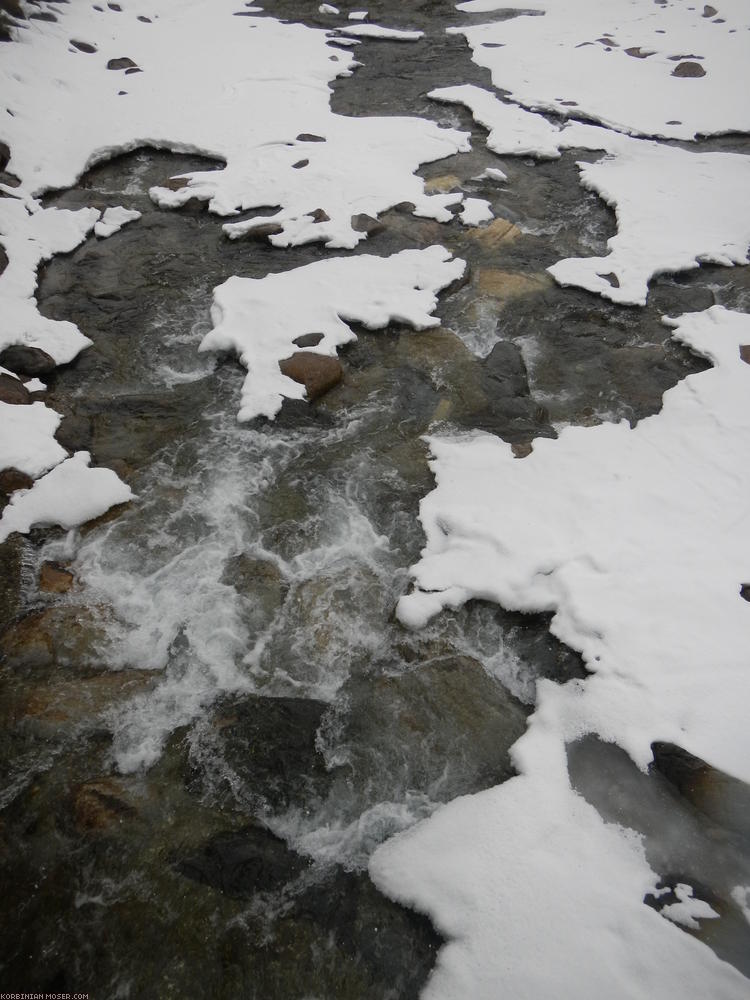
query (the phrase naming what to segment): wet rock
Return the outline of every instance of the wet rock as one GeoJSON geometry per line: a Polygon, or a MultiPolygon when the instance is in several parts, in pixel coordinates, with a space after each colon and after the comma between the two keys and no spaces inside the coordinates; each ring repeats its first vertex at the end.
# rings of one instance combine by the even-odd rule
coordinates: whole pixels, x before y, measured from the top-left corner
{"type": "Polygon", "coordinates": [[[26,489],[30,489],[33,484],[33,479],[27,474],[15,468],[8,468],[0,471],[0,492],[8,496],[17,490],[26,489]]]}
{"type": "Polygon", "coordinates": [[[42,564],[40,572],[39,583],[40,590],[49,593],[67,593],[71,588],[74,582],[74,577],[72,573],[59,564],[54,562],[47,561],[42,564]]]}
{"type": "Polygon", "coordinates": [[[72,669],[77,673],[100,669],[102,658],[101,650],[104,646],[106,635],[105,627],[106,615],[103,610],[80,605],[57,605],[52,607],[31,612],[15,623],[0,636],[0,656],[10,669],[21,671],[33,671],[53,666],[72,669]]]}
{"type": "MultiPolygon", "coordinates": [[[[218,705],[213,717],[220,744],[222,761],[231,769],[239,783],[233,792],[240,802],[261,816],[265,812],[281,812],[293,805],[319,797],[328,786],[330,779],[322,756],[316,746],[317,733],[327,704],[310,699],[249,696],[240,699],[226,700],[218,705]]],[[[200,757],[193,762],[195,769],[193,779],[201,786],[206,775],[202,775],[200,757]]]]}
{"type": "MultiPolygon", "coordinates": [[[[325,733],[335,734],[335,755],[346,758],[345,781],[360,791],[363,800],[356,802],[358,811],[396,794],[414,791],[423,792],[433,800],[444,801],[501,783],[514,773],[507,750],[526,730],[527,709],[497,681],[489,676],[479,662],[466,656],[448,655],[431,662],[416,664],[403,674],[351,679],[345,686],[333,716],[325,724],[323,742],[327,743],[325,733]]],[[[345,797],[334,785],[331,798],[345,797]]]]}
{"type": "MultiPolygon", "coordinates": [[[[8,258],[6,253],[4,249],[0,246],[0,275],[4,272],[8,264],[8,258]]],[[[2,182],[2,175],[0,172],[0,182],[2,182]]]]}
{"type": "Polygon", "coordinates": [[[14,535],[0,545],[0,629],[5,629],[14,619],[18,613],[20,604],[19,593],[21,569],[22,542],[19,535],[14,535]]]}
{"type": "MultiPolygon", "coordinates": [[[[0,11],[20,20],[25,20],[25,15],[19,0],[0,0],[0,11]]],[[[0,154],[2,150],[2,146],[0,146],[0,154]]]]}
{"type": "Polygon", "coordinates": [[[211,839],[201,851],[177,862],[175,867],[182,875],[233,897],[250,898],[257,893],[271,891],[279,888],[299,875],[308,863],[295,853],[287,848],[282,840],[261,827],[250,826],[238,831],[221,834],[211,839]]]}
{"type": "Polygon", "coordinates": [[[234,587],[241,595],[252,602],[253,609],[260,612],[258,624],[261,628],[270,623],[282,604],[288,588],[281,572],[275,563],[242,553],[227,560],[222,578],[222,582],[234,587]]]}
{"type": "Polygon", "coordinates": [[[550,276],[545,274],[529,274],[512,272],[489,268],[484,268],[477,271],[476,284],[480,293],[505,302],[526,295],[541,292],[552,287],[553,282],[550,276]]]}
{"type": "Polygon", "coordinates": [[[80,832],[105,831],[117,826],[137,815],[136,811],[132,805],[124,799],[122,786],[114,778],[104,778],[82,784],[73,793],[73,813],[76,826],[80,832]]]}
{"type": "Polygon", "coordinates": [[[669,780],[690,803],[721,826],[750,838],[750,787],[741,781],[719,770],[675,744],[656,742],[651,745],[654,758],[652,767],[669,780]]]}
{"type": "Polygon", "coordinates": [[[19,374],[33,377],[50,375],[57,367],[53,358],[40,348],[18,345],[14,345],[4,349],[0,354],[0,365],[19,374]]]}
{"type": "Polygon", "coordinates": [[[68,732],[71,726],[87,728],[97,725],[103,713],[146,689],[153,681],[152,671],[109,671],[94,676],[61,681],[56,680],[46,685],[34,684],[32,690],[20,693],[15,714],[16,720],[23,719],[43,726],[43,732],[60,729],[68,732]]]}
{"type": "Polygon", "coordinates": [[[28,391],[20,380],[4,373],[0,373],[0,401],[6,403],[17,405],[27,405],[31,404],[32,400],[28,391]]]}
{"type": "Polygon", "coordinates": [[[496,250],[502,246],[513,242],[522,234],[520,229],[510,221],[501,217],[497,217],[486,226],[477,228],[473,227],[467,230],[466,235],[482,245],[485,249],[496,250]]]}
{"type": "Polygon", "coordinates": [[[686,61],[678,64],[671,74],[673,77],[692,78],[698,78],[706,75],[706,70],[699,63],[691,61],[686,61]]]}
{"type": "MultiPolygon", "coordinates": [[[[0,141],[0,171],[4,171],[10,159],[10,149],[7,143],[0,141]]],[[[0,5],[0,10],[5,8],[1,5],[0,5]]]]}
{"type": "Polygon", "coordinates": [[[343,369],[338,359],[308,351],[296,352],[290,357],[279,362],[279,367],[284,375],[305,386],[307,397],[310,401],[314,401],[336,385],[343,376],[343,369]]]}
{"type": "Polygon", "coordinates": [[[83,450],[91,450],[93,438],[93,432],[92,421],[87,417],[77,414],[66,414],[61,421],[55,433],[55,438],[63,447],[72,452],[83,450]]]}
{"type": "Polygon", "coordinates": [[[500,341],[494,347],[485,360],[483,365],[485,373],[491,384],[494,396],[529,396],[528,378],[525,364],[519,346],[508,341],[500,341]]]}

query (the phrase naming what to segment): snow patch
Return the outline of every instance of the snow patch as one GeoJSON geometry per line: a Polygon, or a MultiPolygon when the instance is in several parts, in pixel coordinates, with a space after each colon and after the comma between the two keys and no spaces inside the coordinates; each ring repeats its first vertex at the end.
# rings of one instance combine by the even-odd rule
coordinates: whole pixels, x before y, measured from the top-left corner
{"type": "Polygon", "coordinates": [[[490,203],[489,201],[477,198],[468,197],[463,200],[463,207],[459,217],[465,226],[476,226],[484,222],[487,222],[494,218],[490,203]]]}
{"type": "Polygon", "coordinates": [[[135,210],[129,210],[119,206],[117,207],[110,207],[105,210],[99,222],[94,225],[94,232],[96,236],[103,238],[109,237],[120,230],[127,223],[141,218],[141,213],[135,210]]]}
{"type": "MultiPolygon", "coordinates": [[[[716,307],[666,321],[676,339],[714,363],[712,370],[688,377],[664,395],[663,411],[631,428],[626,423],[564,428],[558,440],[537,439],[529,457],[517,460],[505,441],[483,434],[430,439],[437,488],[422,502],[420,516],[428,542],[413,573],[417,589],[399,602],[398,615],[405,624],[417,628],[442,609],[479,597],[519,611],[554,611],[551,632],[582,653],[592,677],[560,686],[544,680],[537,683],[537,706],[526,733],[511,750],[519,776],[489,791],[457,799],[377,850],[369,872],[382,892],[427,914],[448,939],[422,997],[428,1000],[494,1000],[499,989],[519,1000],[651,996],[746,998],[747,979],[642,902],[657,881],[634,832],[607,822],[569,786],[565,745],[589,732],[622,746],[642,769],[650,763],[652,740],[671,741],[744,781],[750,780],[750,743],[744,710],[750,690],[745,653],[750,637],[750,609],[738,594],[750,563],[750,543],[742,530],[750,491],[750,370],[739,350],[750,342],[750,316],[716,307]]],[[[715,915],[684,893],[673,916],[689,920],[715,915]]],[[[734,900],[748,904],[740,888],[734,900]]]]}
{"type": "Polygon", "coordinates": [[[282,374],[278,362],[300,349],[293,341],[307,333],[322,333],[322,340],[310,351],[334,357],[339,346],[357,339],[346,321],[356,321],[371,329],[381,329],[393,321],[409,324],[420,330],[439,324],[432,314],[437,304],[437,292],[464,274],[465,262],[452,258],[446,248],[435,246],[422,250],[406,250],[387,258],[365,255],[349,258],[332,258],[260,279],[232,277],[215,289],[211,316],[215,327],[204,337],[199,350],[236,350],[248,373],[243,386],[238,420],[246,421],[260,415],[272,418],[279,412],[284,398],[305,399],[305,387],[282,374]]]}
{"type": "MultiPolygon", "coordinates": [[[[746,0],[721,0],[720,17],[704,16],[704,4],[653,3],[642,0],[610,0],[603,8],[601,0],[539,0],[532,10],[517,10],[518,16],[486,24],[446,29],[451,33],[463,34],[471,47],[474,61],[491,72],[493,85],[508,92],[511,98],[526,107],[592,119],[620,131],[648,136],[691,139],[698,135],[750,130],[750,107],[746,99],[750,53],[748,42],[749,15],[746,0]]],[[[508,5],[481,0],[458,5],[458,9],[471,14],[507,9],[508,5]]]]}

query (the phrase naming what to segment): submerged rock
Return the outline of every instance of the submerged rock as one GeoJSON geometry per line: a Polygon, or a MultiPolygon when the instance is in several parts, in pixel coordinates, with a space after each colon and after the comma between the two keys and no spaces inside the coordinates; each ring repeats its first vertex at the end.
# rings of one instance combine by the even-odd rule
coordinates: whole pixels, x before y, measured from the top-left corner
{"type": "Polygon", "coordinates": [[[43,563],[40,571],[39,584],[40,590],[50,593],[67,593],[71,588],[74,582],[74,578],[73,574],[58,563],[48,561],[43,563]]]}

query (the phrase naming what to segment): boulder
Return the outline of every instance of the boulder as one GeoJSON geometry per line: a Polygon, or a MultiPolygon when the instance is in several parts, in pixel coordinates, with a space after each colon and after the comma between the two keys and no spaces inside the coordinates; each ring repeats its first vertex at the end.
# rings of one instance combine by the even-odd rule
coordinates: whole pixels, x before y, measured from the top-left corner
{"type": "Polygon", "coordinates": [[[75,791],[73,797],[73,812],[76,826],[81,832],[94,831],[103,831],[119,825],[125,820],[136,816],[136,809],[124,799],[122,786],[114,778],[104,778],[82,784],[75,791]]]}
{"type": "Polygon", "coordinates": [[[11,467],[0,471],[0,492],[8,496],[17,490],[26,489],[30,489],[33,484],[33,479],[27,474],[17,469],[11,467]]]}
{"type": "Polygon", "coordinates": [[[67,593],[71,588],[74,582],[74,577],[72,573],[56,562],[47,561],[42,564],[39,580],[39,584],[40,590],[49,593],[67,593]]]}
{"type": "Polygon", "coordinates": [[[338,359],[308,351],[296,352],[288,358],[279,362],[279,367],[284,375],[305,386],[307,396],[310,401],[317,399],[340,382],[343,376],[343,369],[338,359]]]}
{"type": "Polygon", "coordinates": [[[20,380],[10,375],[4,373],[0,373],[0,401],[5,403],[17,405],[27,405],[31,404],[32,400],[28,391],[20,380]]]}
{"type": "Polygon", "coordinates": [[[39,348],[22,345],[12,345],[0,352],[0,365],[20,374],[32,377],[50,375],[58,366],[51,356],[39,348]]]}

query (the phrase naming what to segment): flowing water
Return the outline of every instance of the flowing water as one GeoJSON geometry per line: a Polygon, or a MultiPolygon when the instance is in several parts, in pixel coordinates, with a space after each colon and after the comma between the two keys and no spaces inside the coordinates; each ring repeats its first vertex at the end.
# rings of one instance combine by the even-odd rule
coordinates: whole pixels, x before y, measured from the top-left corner
{"type": "MultiPolygon", "coordinates": [[[[553,284],[543,269],[564,255],[599,252],[613,229],[612,213],[578,186],[574,153],[546,164],[493,157],[466,115],[423,97],[428,87],[484,79],[458,38],[444,36],[448,5],[423,3],[414,14],[430,37],[416,48],[374,41],[357,48],[363,67],[336,86],[332,105],[339,114],[421,114],[474,131],[474,152],[425,167],[430,179],[452,175],[517,227],[515,238],[491,242],[455,223],[443,226],[394,210],[356,251],[384,254],[440,241],[470,263],[469,281],[440,299],[441,328],[419,333],[395,325],[360,337],[342,352],[344,381],[315,404],[286,402],[276,422],[235,420],[243,372],[232,358],[198,354],[214,287],[233,274],[258,277],[326,257],[320,246],[280,250],[260,242],[224,240],[219,221],[198,208],[161,212],[148,199],[149,186],[206,161],[144,149],[94,168],[75,189],[48,198],[58,206],[121,204],[141,210],[144,218],[105,241],[92,241],[45,267],[38,292],[43,313],[76,322],[95,344],[50,380],[49,404],[65,415],[59,438],[70,448],[86,448],[130,483],[138,499],[77,532],[38,530],[5,546],[4,567],[15,588],[4,602],[2,755],[7,773],[0,836],[7,902],[1,922],[8,986],[80,991],[99,997],[407,998],[419,994],[441,941],[426,920],[378,895],[366,876],[367,857],[378,844],[454,797],[494,785],[513,775],[507,750],[524,730],[538,676],[563,681],[586,674],[579,658],[549,635],[546,616],[515,615],[477,601],[413,635],[397,624],[392,613],[422,545],[417,506],[431,487],[424,433],[480,427],[502,436],[523,453],[533,438],[567,424],[641,418],[659,410],[662,392],[703,363],[671,342],[660,316],[722,303],[749,306],[747,273],[714,268],[656,282],[647,309],[626,309],[553,284]],[[65,595],[39,591],[39,568],[48,560],[69,566],[77,582],[65,595]],[[508,185],[478,178],[488,165],[507,171],[508,185]]],[[[600,784],[623,766],[589,744],[571,756],[571,773],[605,816],[600,784]]],[[[385,3],[370,15],[397,24],[397,12],[385,3]]],[[[633,803],[616,817],[639,828],[633,803]]],[[[275,7],[277,16],[296,16],[299,4],[275,7]]]]}

